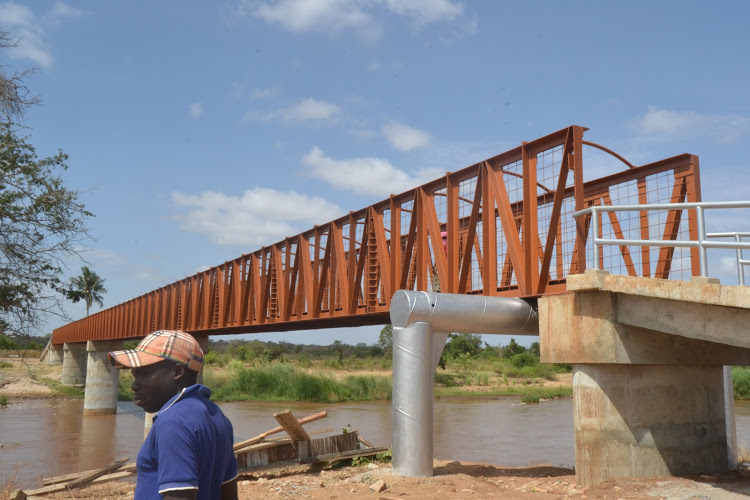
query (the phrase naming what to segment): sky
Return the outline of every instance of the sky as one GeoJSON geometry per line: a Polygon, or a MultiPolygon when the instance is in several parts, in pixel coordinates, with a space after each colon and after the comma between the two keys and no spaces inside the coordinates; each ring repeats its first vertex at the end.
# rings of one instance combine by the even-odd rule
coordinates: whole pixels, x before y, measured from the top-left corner
{"type": "MultiPolygon", "coordinates": [[[[750,2],[669,1],[585,2],[414,0],[184,0],[105,2],[99,0],[0,2],[0,28],[20,38],[18,47],[0,52],[5,72],[37,68],[26,84],[44,103],[30,110],[25,120],[29,141],[43,158],[62,149],[69,157],[65,179],[95,215],[89,227],[96,239],[84,252],[85,259],[106,281],[105,307],[117,304],[378,201],[573,124],[590,128],[584,138],[613,149],[636,165],[684,153],[700,155],[704,201],[750,200],[750,159],[747,146],[750,135],[750,2]]],[[[305,343],[376,342],[380,327],[259,335],[254,338],[305,343]]],[[[618,172],[626,167],[587,147],[583,153],[587,179],[618,172]]],[[[734,253],[712,252],[708,271],[728,284],[737,283],[734,253]]],[[[747,213],[709,215],[708,231],[750,231],[747,213]]],[[[84,305],[67,305],[71,318],[85,317],[84,305]]],[[[69,261],[69,276],[79,274],[82,261],[69,261]]],[[[493,345],[508,339],[484,336],[493,345]]],[[[64,322],[52,318],[50,331],[64,322]]]]}

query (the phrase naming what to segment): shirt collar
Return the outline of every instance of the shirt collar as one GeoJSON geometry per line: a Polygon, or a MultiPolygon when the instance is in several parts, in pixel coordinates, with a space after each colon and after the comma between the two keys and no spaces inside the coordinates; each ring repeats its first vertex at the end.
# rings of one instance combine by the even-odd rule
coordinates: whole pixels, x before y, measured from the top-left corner
{"type": "Polygon", "coordinates": [[[156,419],[158,416],[166,411],[176,403],[181,400],[191,397],[195,397],[201,399],[210,399],[211,391],[208,387],[198,384],[197,384],[184,388],[176,395],[168,401],[156,415],[152,419],[156,419]]]}

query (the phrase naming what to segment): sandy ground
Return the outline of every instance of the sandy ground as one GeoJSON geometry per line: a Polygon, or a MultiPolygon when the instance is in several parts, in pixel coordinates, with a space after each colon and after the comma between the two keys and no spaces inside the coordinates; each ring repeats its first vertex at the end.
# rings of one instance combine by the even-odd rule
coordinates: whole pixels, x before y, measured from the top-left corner
{"type": "MultiPolygon", "coordinates": [[[[370,500],[433,499],[443,500],[454,499],[522,498],[527,499],[645,499],[662,498],[667,499],[714,500],[747,499],[750,494],[750,474],[743,472],[714,476],[612,480],[592,488],[578,487],[572,470],[544,466],[514,469],[467,463],[436,461],[433,478],[406,478],[395,475],[388,464],[371,464],[355,467],[316,469],[303,472],[298,469],[264,476],[241,476],[239,480],[239,496],[240,500],[290,498],[331,499],[365,498],[370,500]],[[383,481],[382,489],[376,487],[379,481],[383,481]]],[[[82,489],[50,495],[44,498],[65,499],[123,500],[133,498],[133,482],[111,482],[82,489]]]]}
{"type": "Polygon", "coordinates": [[[39,380],[47,378],[60,382],[62,373],[61,365],[51,367],[44,363],[40,362],[37,356],[26,358],[22,361],[19,357],[0,357],[0,394],[10,398],[39,399],[57,397],[56,393],[49,387],[39,380]],[[6,364],[12,365],[8,368],[6,364]]]}

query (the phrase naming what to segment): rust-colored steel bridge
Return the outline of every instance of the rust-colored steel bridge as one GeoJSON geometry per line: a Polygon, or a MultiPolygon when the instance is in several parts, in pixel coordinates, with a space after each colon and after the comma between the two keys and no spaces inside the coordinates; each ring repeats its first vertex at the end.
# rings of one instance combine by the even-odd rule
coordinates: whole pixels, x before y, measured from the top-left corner
{"type": "MultiPolygon", "coordinates": [[[[566,291],[566,275],[585,271],[587,259],[599,258],[599,267],[623,275],[686,279],[698,273],[698,254],[695,248],[604,246],[595,257],[589,237],[591,217],[572,218],[572,212],[594,205],[701,202],[698,157],[685,154],[637,167],[606,148],[583,140],[584,127],[571,126],[423,185],[304,232],[54,330],[51,343],[136,338],[158,329],[180,329],[203,335],[248,333],[380,324],[387,323],[391,297],[397,289],[421,290],[529,298],[566,291]],[[584,183],[583,145],[600,149],[622,160],[625,170],[619,173],[584,183]]],[[[656,216],[641,212],[610,213],[599,219],[599,234],[604,238],[659,239],[698,239],[694,210],[673,210],[656,216]]]]}

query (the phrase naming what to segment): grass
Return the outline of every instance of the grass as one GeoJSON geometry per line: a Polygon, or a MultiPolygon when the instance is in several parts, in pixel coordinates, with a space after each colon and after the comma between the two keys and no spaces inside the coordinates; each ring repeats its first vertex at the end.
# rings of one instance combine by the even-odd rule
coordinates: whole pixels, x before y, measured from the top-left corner
{"type": "Polygon", "coordinates": [[[85,392],[84,387],[80,387],[68,386],[64,385],[60,382],[49,378],[43,378],[39,380],[59,394],[71,397],[80,399],[84,397],[85,392]]]}
{"type": "Polygon", "coordinates": [[[0,361],[0,369],[8,369],[13,367],[13,364],[8,362],[2,361],[0,361]]]}
{"type": "Polygon", "coordinates": [[[7,406],[9,403],[9,399],[8,397],[4,395],[0,395],[0,406],[7,406]]]}
{"type": "Polygon", "coordinates": [[[750,399],[750,368],[736,366],[732,368],[734,398],[737,400],[746,400],[750,399]]]}
{"type": "Polygon", "coordinates": [[[212,389],[212,399],[220,401],[255,400],[276,400],[331,403],[350,401],[365,401],[391,399],[391,377],[354,375],[337,378],[328,373],[310,373],[306,370],[284,363],[267,364],[247,368],[240,363],[231,362],[227,371],[222,372],[208,371],[204,372],[204,383],[212,389]]]}

